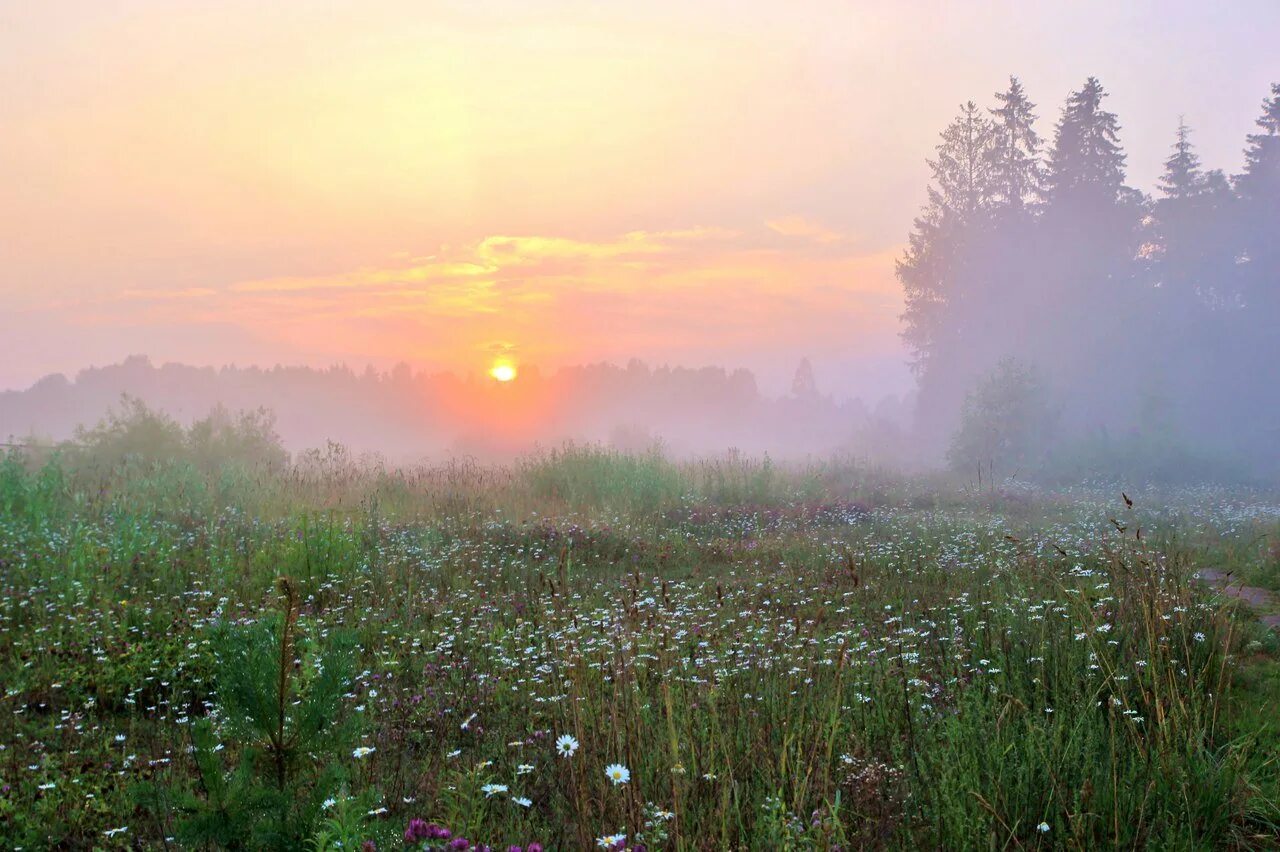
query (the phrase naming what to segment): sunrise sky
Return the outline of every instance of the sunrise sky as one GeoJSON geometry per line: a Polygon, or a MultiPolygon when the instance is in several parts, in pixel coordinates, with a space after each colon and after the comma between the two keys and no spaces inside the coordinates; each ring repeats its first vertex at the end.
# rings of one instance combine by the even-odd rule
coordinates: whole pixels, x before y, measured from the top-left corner
{"type": "Polygon", "coordinates": [[[196,364],[394,364],[482,373],[498,358],[547,367],[605,359],[751,367],[769,387],[781,387],[803,354],[812,358],[823,388],[872,397],[909,386],[897,333],[900,298],[892,270],[928,181],[925,159],[959,103],[971,97],[986,106],[1011,72],[1021,75],[1049,136],[1063,97],[1091,74],[1100,76],[1121,119],[1132,184],[1150,190],[1180,115],[1185,115],[1206,165],[1236,171],[1262,97],[1280,73],[1273,47],[1280,30],[1280,2],[1236,2],[1228,17],[1202,2],[751,2],[747,0],[372,2],[129,2],[59,2],[0,4],[0,388],[23,387],[46,373],[117,361],[132,353],[196,364]]]}

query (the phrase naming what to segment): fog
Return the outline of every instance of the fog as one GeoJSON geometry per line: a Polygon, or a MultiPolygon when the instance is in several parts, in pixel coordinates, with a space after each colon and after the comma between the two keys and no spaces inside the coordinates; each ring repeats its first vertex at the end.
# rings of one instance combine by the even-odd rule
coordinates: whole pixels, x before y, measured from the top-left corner
{"type": "Polygon", "coordinates": [[[1244,139],[1245,168],[1230,177],[1197,156],[1193,128],[1181,122],[1172,130],[1163,173],[1151,193],[1127,186],[1121,118],[1108,110],[1104,85],[1092,76],[1062,104],[1052,125],[1037,119],[1038,108],[1016,78],[982,107],[967,102],[944,131],[931,166],[934,182],[898,271],[906,296],[904,337],[914,350],[921,392],[916,424],[935,446],[950,437],[949,459],[960,467],[1001,454],[1032,468],[1052,456],[1095,468],[1122,468],[1139,455],[1150,472],[1206,476],[1245,464],[1253,473],[1275,472],[1280,448],[1280,410],[1275,392],[1280,366],[1280,84],[1270,87],[1254,132],[1244,139]]]}
{"type": "Polygon", "coordinates": [[[910,424],[910,401],[888,396],[869,406],[858,400],[837,402],[817,389],[807,360],[797,366],[795,387],[776,398],[761,393],[751,372],[719,368],[651,367],[636,360],[625,366],[601,364],[561,369],[544,375],[535,367],[522,367],[515,381],[499,382],[489,377],[415,373],[404,365],[390,371],[306,368],[198,368],[174,364],[155,366],[142,355],[115,366],[84,370],[71,380],[56,374],[25,391],[0,393],[0,433],[35,441],[74,440],[77,425],[91,425],[128,395],[188,425],[219,405],[231,411],[269,409],[284,447],[294,453],[336,442],[357,453],[374,453],[395,464],[454,455],[499,460],[572,441],[604,444],[626,452],[660,449],[673,456],[711,455],[732,449],[784,458],[852,451],[905,453],[902,443],[910,424]]]}
{"type": "Polygon", "coordinates": [[[285,448],[296,452],[332,441],[397,462],[456,454],[500,459],[569,441],[590,441],[630,451],[659,447],[673,456],[710,455],[732,449],[784,458],[845,453],[900,467],[949,467],[963,477],[1081,479],[1108,474],[1141,479],[1275,479],[1280,466],[1280,83],[1264,93],[1255,130],[1241,141],[1245,166],[1233,175],[1199,159],[1193,126],[1171,126],[1163,173],[1154,187],[1128,185],[1121,116],[1109,111],[1106,87],[1091,76],[1057,105],[1039,106],[1015,77],[995,93],[960,106],[928,163],[933,181],[896,266],[904,301],[901,335],[909,351],[916,389],[901,395],[866,399],[825,392],[807,358],[777,368],[795,372],[789,391],[765,393],[751,372],[727,366],[598,363],[547,370],[523,363],[513,381],[410,369],[154,365],[141,355],[112,366],[44,378],[28,389],[0,394],[0,432],[17,442],[69,440],[128,395],[188,423],[214,409],[269,409],[285,448]]]}

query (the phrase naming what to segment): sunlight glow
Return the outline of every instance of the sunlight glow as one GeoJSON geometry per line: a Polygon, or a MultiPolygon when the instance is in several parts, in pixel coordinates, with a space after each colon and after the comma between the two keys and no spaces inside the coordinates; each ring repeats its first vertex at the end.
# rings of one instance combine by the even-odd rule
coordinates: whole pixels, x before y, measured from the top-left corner
{"type": "Polygon", "coordinates": [[[508,362],[497,362],[489,369],[489,375],[497,381],[505,383],[514,380],[517,376],[517,371],[514,365],[508,362]]]}

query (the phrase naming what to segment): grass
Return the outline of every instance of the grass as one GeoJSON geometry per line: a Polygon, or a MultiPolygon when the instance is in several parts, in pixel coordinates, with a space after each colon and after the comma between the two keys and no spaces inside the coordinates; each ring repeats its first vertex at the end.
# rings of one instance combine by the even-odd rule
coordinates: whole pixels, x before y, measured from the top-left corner
{"type": "Polygon", "coordinates": [[[1276,497],[1205,488],[1121,495],[1091,488],[970,495],[934,480],[894,476],[843,460],[795,468],[734,456],[691,464],[571,446],[501,469],[463,463],[407,471],[360,463],[334,447],[283,468],[128,460],[102,466],[66,454],[36,459],[12,453],[0,466],[0,682],[0,838],[6,848],[200,846],[195,817],[214,812],[273,832],[219,835],[282,848],[424,847],[430,822],[476,845],[582,849],[619,834],[624,849],[1267,848],[1279,824],[1274,706],[1280,690],[1280,647],[1242,611],[1191,580],[1197,567],[1226,565],[1262,582],[1275,577],[1276,497]],[[340,635],[356,649],[348,681],[325,667],[325,648],[340,635]],[[289,784],[273,745],[291,725],[313,732],[315,747],[291,741],[289,784]],[[218,777],[263,794],[216,810],[218,777]],[[320,683],[337,693],[329,721],[306,709],[320,683]],[[235,724],[236,709],[279,725],[254,739],[235,724]],[[253,667],[226,665],[229,647],[263,649],[253,667]],[[324,796],[315,814],[280,797],[324,796]],[[628,769],[626,784],[605,777],[611,763],[628,769]],[[271,624],[291,624],[271,654],[271,624]],[[577,745],[568,757],[555,744],[566,735],[577,745]]]}

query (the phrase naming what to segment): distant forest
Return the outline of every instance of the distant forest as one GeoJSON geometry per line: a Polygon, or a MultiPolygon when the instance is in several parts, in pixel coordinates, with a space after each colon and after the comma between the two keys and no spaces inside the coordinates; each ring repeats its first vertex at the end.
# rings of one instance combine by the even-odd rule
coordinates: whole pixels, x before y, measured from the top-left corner
{"type": "Polygon", "coordinates": [[[917,434],[937,452],[950,440],[954,463],[961,467],[1007,453],[1035,465],[1045,454],[1092,451],[1100,467],[1131,454],[1181,446],[1182,460],[1250,457],[1253,465],[1280,471],[1280,85],[1273,85],[1257,121],[1258,132],[1246,136],[1244,171],[1233,176],[1200,163],[1191,125],[1179,122],[1154,197],[1127,185],[1119,116],[1105,109],[1106,92],[1095,77],[1069,95],[1047,141],[1038,128],[1036,106],[1015,77],[987,108],[968,101],[942,133],[931,166],[932,184],[897,272],[905,294],[904,332],[918,380],[917,434]],[[985,417],[985,432],[958,446],[953,435],[963,420],[985,417]],[[1014,410],[1039,422],[1036,427],[1008,422],[1014,410]]]}
{"type": "Polygon", "coordinates": [[[646,451],[658,445],[676,455],[718,455],[731,449],[791,457],[842,452],[896,456],[909,454],[910,401],[889,397],[870,408],[859,401],[837,401],[820,392],[807,359],[798,365],[791,392],[776,399],[762,395],[751,372],[718,368],[652,367],[636,360],[625,366],[602,364],[563,368],[548,374],[523,366],[518,381],[502,385],[486,377],[462,378],[450,373],[415,372],[403,364],[389,371],[296,367],[196,367],[177,364],[153,365],[145,356],[135,356],[118,365],[82,370],[72,378],[52,374],[25,391],[0,392],[0,437],[40,443],[73,439],[76,425],[93,426],[110,410],[124,417],[140,402],[189,425],[219,406],[232,413],[267,408],[284,447],[295,452],[337,442],[357,453],[377,453],[393,463],[449,454],[498,459],[571,440],[597,442],[628,451],[646,451]]]}

